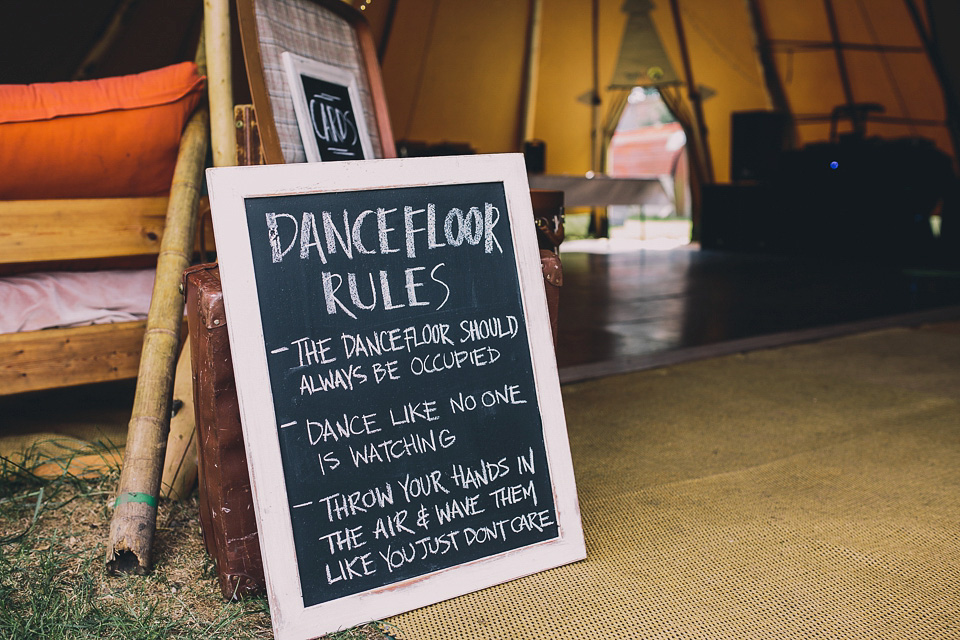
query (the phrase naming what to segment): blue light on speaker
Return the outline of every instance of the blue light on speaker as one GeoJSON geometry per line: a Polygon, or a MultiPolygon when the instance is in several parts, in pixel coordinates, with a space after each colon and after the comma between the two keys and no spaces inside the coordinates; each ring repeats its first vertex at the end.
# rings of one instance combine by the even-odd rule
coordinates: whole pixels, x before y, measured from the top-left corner
{"type": "Polygon", "coordinates": [[[839,165],[840,164],[836,161],[832,161],[829,163],[829,167],[833,170],[834,170],[838,169],[839,165]]]}

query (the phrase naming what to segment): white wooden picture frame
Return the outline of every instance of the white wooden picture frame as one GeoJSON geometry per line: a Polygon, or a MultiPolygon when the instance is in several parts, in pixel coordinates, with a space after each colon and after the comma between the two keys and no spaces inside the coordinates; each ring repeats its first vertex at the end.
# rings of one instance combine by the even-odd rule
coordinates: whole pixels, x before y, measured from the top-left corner
{"type": "MultiPolygon", "coordinates": [[[[524,161],[520,154],[466,156],[219,168],[206,170],[238,395],[272,619],[277,639],[309,638],[414,609],[585,558],[586,553],[553,346],[524,161]],[[556,537],[392,582],[387,577],[380,586],[316,604],[305,605],[294,537],[293,510],[304,506],[288,495],[281,450],[282,425],[276,416],[286,399],[275,397],[268,359],[290,356],[265,340],[262,314],[275,313],[261,308],[247,205],[285,196],[331,197],[337,194],[363,194],[385,190],[481,184],[502,185],[507,209],[500,218],[507,227],[514,254],[503,259],[515,262],[527,341],[516,348],[529,350],[535,389],[528,390],[539,408],[556,528],[556,537]]],[[[403,218],[398,216],[390,231],[399,235],[403,231],[403,218]]],[[[416,242],[425,242],[426,233],[419,233],[416,242]]],[[[469,250],[482,251],[483,242],[469,250]]],[[[403,241],[396,241],[402,255],[403,241]]],[[[289,254],[295,261],[296,247],[289,254]]]]}
{"type": "Polygon", "coordinates": [[[359,95],[357,76],[347,70],[289,52],[284,51],[281,55],[305,152],[308,162],[373,159],[375,157],[359,95]],[[328,83],[334,87],[334,92],[307,95],[304,82],[317,82],[328,83]],[[326,139],[325,148],[321,149],[318,138],[326,139]],[[325,118],[327,113],[331,114],[330,119],[325,118]],[[323,114],[319,123],[318,114],[323,114]]]}

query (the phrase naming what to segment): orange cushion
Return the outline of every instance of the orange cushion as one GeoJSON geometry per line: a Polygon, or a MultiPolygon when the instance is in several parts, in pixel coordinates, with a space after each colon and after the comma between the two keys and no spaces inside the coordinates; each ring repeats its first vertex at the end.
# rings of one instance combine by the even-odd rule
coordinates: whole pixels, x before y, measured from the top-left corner
{"type": "Polygon", "coordinates": [[[147,196],[166,194],[170,188],[182,130],[202,96],[205,80],[191,61],[140,74],[88,81],[10,85],[0,85],[0,199],[40,199],[147,196]]]}

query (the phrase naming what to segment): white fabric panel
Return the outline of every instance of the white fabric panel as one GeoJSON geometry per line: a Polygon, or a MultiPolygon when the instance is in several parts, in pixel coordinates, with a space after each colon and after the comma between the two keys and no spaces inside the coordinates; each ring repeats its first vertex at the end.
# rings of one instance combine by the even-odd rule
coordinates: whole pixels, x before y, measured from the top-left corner
{"type": "Polygon", "coordinates": [[[84,272],[52,272],[32,273],[0,279],[0,333],[11,333],[57,327],[68,327],[145,319],[151,299],[155,269],[84,272]]]}

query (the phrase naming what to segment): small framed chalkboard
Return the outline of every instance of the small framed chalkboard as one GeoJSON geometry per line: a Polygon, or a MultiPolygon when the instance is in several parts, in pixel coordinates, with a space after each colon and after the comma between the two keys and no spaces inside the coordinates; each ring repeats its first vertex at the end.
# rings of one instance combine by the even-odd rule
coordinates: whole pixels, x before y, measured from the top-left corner
{"type": "Polygon", "coordinates": [[[312,162],[369,159],[374,157],[371,140],[366,128],[364,115],[361,110],[356,76],[344,69],[288,52],[282,52],[282,58],[294,103],[294,108],[307,159],[312,162]]]}
{"type": "Polygon", "coordinates": [[[586,557],[524,162],[520,154],[213,168],[207,175],[245,441],[275,634],[280,638],[306,638],[433,603],[586,557]]]}

